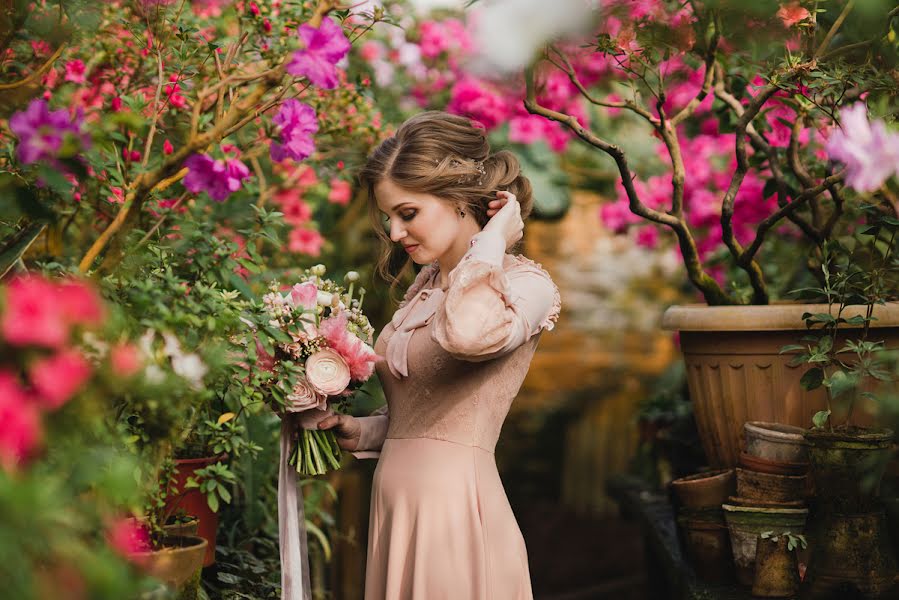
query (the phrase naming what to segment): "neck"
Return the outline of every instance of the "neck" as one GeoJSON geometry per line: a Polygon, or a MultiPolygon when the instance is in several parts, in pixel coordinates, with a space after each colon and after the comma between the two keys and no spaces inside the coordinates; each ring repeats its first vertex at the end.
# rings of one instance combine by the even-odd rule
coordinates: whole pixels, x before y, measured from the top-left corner
{"type": "Polygon", "coordinates": [[[441,288],[446,284],[449,274],[460,262],[470,247],[472,237],[481,230],[478,228],[470,233],[460,236],[455,244],[445,253],[437,259],[439,267],[439,274],[437,283],[441,288]]]}

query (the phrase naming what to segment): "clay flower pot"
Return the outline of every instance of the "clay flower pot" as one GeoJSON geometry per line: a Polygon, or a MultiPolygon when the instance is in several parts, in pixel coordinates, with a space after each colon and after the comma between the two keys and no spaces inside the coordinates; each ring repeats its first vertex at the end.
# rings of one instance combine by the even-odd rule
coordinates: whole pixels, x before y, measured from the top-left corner
{"type": "Polygon", "coordinates": [[[735,490],[734,469],[726,469],[691,475],[670,482],[670,487],[683,507],[691,509],[712,508],[719,508],[735,490]]]}
{"type": "Polygon", "coordinates": [[[793,476],[764,473],[737,468],[736,472],[737,488],[737,496],[746,499],[773,502],[788,502],[802,500],[806,497],[807,481],[807,476],[793,476]]]}
{"type": "Polygon", "coordinates": [[[794,463],[808,463],[808,444],[803,435],[804,429],[796,426],[758,421],[751,421],[744,424],[744,436],[746,453],[752,456],[772,461],[794,463]]]}
{"type": "Polygon", "coordinates": [[[740,454],[739,461],[740,466],[746,469],[756,472],[795,476],[804,475],[809,471],[809,463],[804,463],[777,461],[757,457],[744,452],[740,454]]]}
{"type": "Polygon", "coordinates": [[[788,538],[784,535],[777,536],[777,542],[758,535],[756,547],[755,576],[752,589],[752,596],[771,598],[793,597],[798,593],[800,581],[797,555],[796,550],[788,550],[788,538]]]}
{"type": "Polygon", "coordinates": [[[855,514],[868,513],[879,508],[880,483],[893,442],[893,430],[869,430],[831,431],[814,429],[805,432],[806,439],[810,442],[811,475],[814,483],[817,499],[824,511],[842,514],[855,514]]]}
{"type": "Polygon", "coordinates": [[[765,531],[790,531],[797,535],[803,533],[808,513],[808,509],[784,508],[770,508],[724,504],[725,518],[729,530],[738,581],[747,586],[753,585],[756,554],[756,545],[758,536],[765,531]]]}
{"type": "Polygon", "coordinates": [[[722,510],[719,508],[696,510],[683,509],[678,517],[681,538],[688,561],[699,579],[704,581],[721,583],[733,581],[733,560],[728,530],[724,519],[722,510]]]}
{"type": "Polygon", "coordinates": [[[184,537],[163,538],[163,547],[158,550],[131,553],[128,557],[147,574],[156,578],[176,590],[181,588],[194,577],[202,565],[207,546],[207,541],[201,537],[185,536],[184,537]]]}
{"type": "Polygon", "coordinates": [[[198,519],[198,535],[208,541],[203,566],[209,566],[214,563],[216,538],[218,526],[218,513],[210,509],[205,495],[196,488],[186,488],[187,480],[194,476],[197,470],[227,460],[227,453],[214,457],[187,459],[175,459],[177,470],[166,500],[166,513],[171,514],[176,514],[181,511],[198,519]]]}

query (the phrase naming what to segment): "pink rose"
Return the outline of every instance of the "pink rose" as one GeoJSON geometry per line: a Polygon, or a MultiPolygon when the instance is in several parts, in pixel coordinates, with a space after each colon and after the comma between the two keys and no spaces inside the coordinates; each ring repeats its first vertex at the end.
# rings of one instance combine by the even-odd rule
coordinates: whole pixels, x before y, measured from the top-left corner
{"type": "Polygon", "coordinates": [[[294,285],[289,294],[289,302],[294,307],[301,307],[306,310],[315,309],[318,290],[315,284],[307,282],[294,285]]]}
{"type": "Polygon", "coordinates": [[[350,381],[350,372],[347,364],[340,354],[330,349],[323,349],[310,356],[305,363],[305,372],[308,382],[319,392],[327,396],[339,394],[345,390],[350,381]]]}
{"type": "Polygon", "coordinates": [[[77,350],[69,349],[63,349],[53,356],[39,360],[31,366],[29,372],[32,383],[40,395],[41,402],[46,409],[51,410],[57,409],[67,402],[87,381],[91,377],[92,369],[90,363],[77,350]]]}
{"type": "Polygon", "coordinates": [[[306,379],[300,378],[294,386],[292,391],[286,398],[285,411],[293,413],[302,412],[313,409],[321,409],[327,406],[327,397],[314,388],[306,379]]]}

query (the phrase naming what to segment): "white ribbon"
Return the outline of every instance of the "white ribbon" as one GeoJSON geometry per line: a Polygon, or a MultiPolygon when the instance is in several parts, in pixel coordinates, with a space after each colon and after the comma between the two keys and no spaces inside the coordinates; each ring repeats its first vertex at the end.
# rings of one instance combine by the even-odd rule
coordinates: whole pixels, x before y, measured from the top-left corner
{"type": "Polygon", "coordinates": [[[279,544],[281,564],[282,600],[312,600],[311,590],[304,508],[302,494],[298,487],[296,467],[288,464],[290,455],[292,438],[299,426],[299,415],[295,413],[288,413],[282,416],[280,435],[280,453],[278,487],[279,544]]]}

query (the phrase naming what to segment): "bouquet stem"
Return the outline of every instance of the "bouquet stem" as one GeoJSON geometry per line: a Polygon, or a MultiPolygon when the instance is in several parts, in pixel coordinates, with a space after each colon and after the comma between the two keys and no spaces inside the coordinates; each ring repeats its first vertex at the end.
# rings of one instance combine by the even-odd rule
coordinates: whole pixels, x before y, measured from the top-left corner
{"type": "Polygon", "coordinates": [[[341,450],[337,442],[335,434],[329,430],[311,430],[301,429],[299,435],[298,440],[289,463],[294,466],[300,475],[311,476],[324,474],[332,470],[340,469],[341,450]]]}

